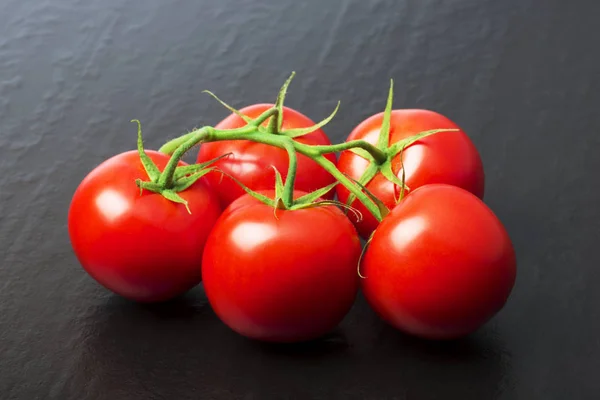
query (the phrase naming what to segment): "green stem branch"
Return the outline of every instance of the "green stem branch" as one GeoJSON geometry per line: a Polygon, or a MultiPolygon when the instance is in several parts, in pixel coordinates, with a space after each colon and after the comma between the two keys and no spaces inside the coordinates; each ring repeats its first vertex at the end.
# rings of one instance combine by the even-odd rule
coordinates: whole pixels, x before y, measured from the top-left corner
{"type": "MultiPolygon", "coordinates": [[[[277,109],[275,108],[270,108],[264,112],[251,123],[250,125],[258,127],[259,126],[265,121],[269,118],[273,116],[277,116],[279,113],[277,109]]],[[[271,120],[273,120],[277,119],[277,117],[276,117],[271,120]]]]}
{"type": "MultiPolygon", "coordinates": [[[[183,135],[168,142],[163,145],[158,151],[164,154],[171,155],[182,145],[196,136],[198,129],[187,134],[183,135]]],[[[252,122],[249,126],[256,127],[260,126],[264,121],[278,113],[277,109],[271,108],[264,112],[252,122]]],[[[244,132],[251,133],[256,131],[256,129],[250,129],[247,124],[245,127],[228,131],[230,132],[243,130],[244,132]]],[[[213,131],[216,131],[213,127],[213,131]]]]}
{"type": "MultiPolygon", "coordinates": [[[[158,180],[158,184],[167,189],[172,188],[174,184],[174,177],[177,166],[179,162],[186,152],[196,145],[202,142],[206,142],[215,141],[212,136],[216,136],[220,133],[227,133],[238,138],[242,138],[245,135],[256,131],[256,126],[248,125],[244,127],[227,131],[220,131],[208,126],[201,128],[175,140],[181,144],[173,151],[170,159],[158,180]],[[182,144],[181,138],[187,138],[182,144]]],[[[163,148],[168,147],[170,151],[172,141],[164,145],[163,148]]],[[[225,139],[216,139],[219,140],[227,140],[225,139]]]]}
{"type": "Polygon", "coordinates": [[[282,198],[283,203],[288,209],[292,207],[294,199],[293,197],[295,177],[296,177],[297,161],[296,150],[294,146],[294,140],[287,138],[288,139],[283,141],[284,147],[288,154],[289,164],[288,171],[284,187],[282,198]]]}
{"type": "Polygon", "coordinates": [[[176,168],[183,155],[196,144],[203,140],[209,133],[212,128],[208,127],[204,127],[191,133],[194,133],[186,141],[176,148],[168,162],[159,179],[158,184],[167,189],[173,187],[173,180],[176,168]]]}
{"type": "Polygon", "coordinates": [[[353,182],[340,171],[337,168],[334,164],[322,155],[318,155],[317,157],[312,159],[333,176],[353,194],[354,194],[369,211],[379,222],[383,219],[380,211],[376,204],[362,191],[360,187],[353,182]]]}
{"type": "Polygon", "coordinates": [[[378,164],[382,164],[387,161],[387,157],[386,153],[379,149],[375,146],[370,143],[363,140],[355,140],[347,142],[331,145],[321,145],[311,146],[311,148],[318,152],[320,155],[331,153],[347,150],[355,148],[360,148],[366,151],[373,157],[374,161],[378,164]]]}
{"type": "MultiPolygon", "coordinates": [[[[303,144],[282,135],[266,134],[257,130],[256,126],[250,124],[242,128],[231,130],[218,130],[211,127],[205,127],[185,135],[181,138],[175,140],[180,144],[172,153],[171,159],[161,176],[162,184],[168,185],[171,180],[179,159],[190,149],[201,142],[208,142],[228,140],[248,140],[273,146],[287,150],[288,154],[292,154],[286,182],[286,196],[293,196],[293,191],[292,187],[296,169],[295,151],[312,159],[332,175],[362,202],[365,206],[377,219],[381,220],[381,214],[376,204],[353,182],[338,170],[337,166],[322,155],[340,150],[361,147],[368,151],[373,150],[373,146],[363,141],[354,141],[339,145],[325,146],[311,146],[303,144]]],[[[173,147],[172,142],[166,144],[160,149],[161,153],[165,148],[169,150],[173,147]]],[[[270,116],[264,113],[264,120],[270,116]]],[[[288,197],[284,201],[291,201],[288,197]]]]}
{"type": "Polygon", "coordinates": [[[196,131],[191,132],[183,135],[177,138],[173,139],[166,143],[161,147],[159,148],[159,152],[164,154],[171,155],[182,145],[195,135],[196,131]]]}
{"type": "Polygon", "coordinates": [[[357,148],[363,149],[371,155],[377,165],[383,165],[388,159],[388,152],[393,156],[398,151],[397,146],[401,144],[403,148],[421,138],[445,131],[452,131],[456,129],[441,129],[426,131],[397,143],[390,148],[386,152],[363,140],[356,140],[334,145],[322,145],[312,146],[300,143],[287,136],[267,133],[258,129],[259,125],[269,118],[277,114],[277,109],[273,108],[266,111],[256,120],[241,128],[228,130],[218,130],[208,126],[189,133],[168,143],[161,147],[160,151],[167,154],[172,153],[172,157],[158,180],[158,186],[168,189],[174,185],[174,175],[179,161],[184,154],[196,145],[202,142],[210,142],[230,140],[247,140],[280,148],[287,151],[289,159],[288,172],[281,199],[286,207],[291,207],[294,201],[293,196],[294,184],[297,168],[297,153],[307,156],[313,160],[328,172],[350,191],[372,214],[379,222],[383,217],[376,203],[363,192],[362,188],[347,177],[331,162],[323,155],[335,152],[357,148]]]}

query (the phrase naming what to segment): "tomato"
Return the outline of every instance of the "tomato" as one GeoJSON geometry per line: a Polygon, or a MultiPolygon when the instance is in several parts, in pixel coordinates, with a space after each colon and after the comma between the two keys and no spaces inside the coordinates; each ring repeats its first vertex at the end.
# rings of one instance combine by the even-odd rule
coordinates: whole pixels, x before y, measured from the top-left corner
{"type": "MultiPolygon", "coordinates": [[[[399,153],[392,161],[392,171],[401,179],[402,161],[404,165],[406,185],[412,190],[426,184],[443,183],[458,186],[482,198],[484,193],[484,175],[483,166],[477,150],[467,135],[462,130],[458,131],[442,132],[422,138],[405,149],[401,157],[399,153]]],[[[436,129],[460,129],[457,125],[447,118],[433,111],[414,109],[392,110],[390,122],[390,145],[420,132],[436,129]]],[[[390,209],[394,207],[400,195],[400,188],[385,178],[380,172],[365,186],[390,209]]],[[[383,113],[379,113],[360,123],[349,135],[348,141],[361,139],[376,145],[383,119],[383,113]]],[[[357,180],[362,176],[369,162],[351,151],[343,151],[339,158],[338,167],[342,172],[357,180]]],[[[379,223],[358,200],[351,204],[363,214],[363,219],[359,222],[353,219],[360,235],[367,239],[379,223]]],[[[339,200],[346,203],[349,196],[348,190],[342,185],[338,185],[337,192],[339,200]]]]}
{"type": "MultiPolygon", "coordinates": [[[[69,234],[75,254],[86,271],[103,286],[124,297],[141,302],[150,302],[166,300],[181,294],[199,283],[201,279],[201,261],[205,241],[220,212],[217,198],[201,180],[178,194],[188,202],[192,215],[188,213],[184,205],[171,202],[158,194],[146,191],[141,194],[135,183],[136,179],[149,180],[136,150],[114,156],[98,166],[81,182],[72,199],[68,219],[69,234]]],[[[161,171],[166,165],[170,157],[153,151],[146,151],[161,171]]]]}
{"type": "MultiPolygon", "coordinates": [[[[233,330],[249,338],[273,342],[296,342],[314,339],[332,330],[345,316],[353,304],[358,288],[357,268],[361,250],[360,240],[352,224],[341,210],[333,206],[325,206],[296,210],[278,210],[275,218],[273,209],[246,194],[232,203],[223,213],[210,235],[205,248],[202,270],[204,286],[208,299],[218,317],[233,330]]],[[[273,191],[264,193],[273,198],[273,191]]],[[[302,192],[295,192],[296,197],[302,192]]]]}
{"type": "Polygon", "coordinates": [[[368,302],[380,317],[396,328],[410,334],[433,339],[449,339],[463,336],[475,330],[487,321],[503,307],[514,285],[516,274],[516,258],[510,239],[502,224],[489,208],[476,196],[460,188],[442,184],[434,184],[421,187],[410,194],[386,216],[374,234],[363,258],[361,272],[365,277],[361,283],[363,292],[368,302]]]}
{"type": "MultiPolygon", "coordinates": [[[[283,149],[264,144],[241,140],[235,141],[223,141],[202,144],[198,155],[197,162],[205,162],[231,152],[230,156],[215,163],[214,166],[234,177],[253,190],[272,190],[275,186],[275,174],[273,166],[278,170],[285,180],[289,163],[287,152],[283,149]]],[[[311,192],[331,184],[335,181],[333,177],[308,157],[298,154],[297,174],[295,184],[296,189],[307,192],[311,192]]],[[[223,208],[239,197],[246,193],[238,184],[225,175],[216,172],[206,175],[213,191],[219,196],[223,208]]],[[[309,127],[315,123],[304,115],[288,107],[284,107],[282,130],[309,127]]],[[[328,145],[332,143],[322,130],[318,130],[294,139],[298,142],[311,145],[328,145]]],[[[246,124],[239,116],[232,114],[215,126],[216,129],[233,129],[241,127],[246,124]]],[[[239,110],[250,118],[256,118],[274,105],[268,104],[256,104],[239,110]]],[[[332,199],[336,193],[333,189],[323,198],[332,199]]],[[[336,161],[334,153],[326,156],[332,162],[336,161]]]]}

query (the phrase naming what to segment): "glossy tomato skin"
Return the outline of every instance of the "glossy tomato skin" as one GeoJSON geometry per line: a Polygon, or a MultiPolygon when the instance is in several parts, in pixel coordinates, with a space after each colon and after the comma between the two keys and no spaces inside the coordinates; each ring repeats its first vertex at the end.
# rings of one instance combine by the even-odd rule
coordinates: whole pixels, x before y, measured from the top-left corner
{"type": "MultiPolygon", "coordinates": [[[[419,140],[404,150],[402,158],[398,154],[392,161],[392,170],[401,179],[402,160],[404,164],[406,184],[412,190],[427,184],[440,183],[458,186],[482,198],[484,194],[484,172],[480,155],[472,142],[464,132],[460,131],[441,132],[419,140]]],[[[392,110],[390,125],[390,144],[424,131],[435,129],[460,129],[456,124],[441,114],[429,110],[413,109],[392,110]]],[[[388,208],[393,208],[400,193],[399,187],[384,178],[381,174],[377,174],[367,186],[369,190],[385,203],[388,208]]],[[[384,113],[379,113],[360,123],[350,134],[347,141],[361,139],[373,144],[377,143],[384,113]]],[[[357,180],[362,176],[368,165],[367,161],[351,151],[343,151],[339,157],[338,168],[344,173],[357,180]]],[[[367,239],[378,225],[377,221],[360,202],[355,200],[353,204],[364,216],[360,223],[353,219],[360,235],[367,239]]],[[[337,193],[340,201],[346,202],[350,193],[343,185],[337,185],[337,193]]]]}
{"type": "Polygon", "coordinates": [[[410,194],[386,216],[376,231],[362,260],[361,273],[367,277],[361,280],[362,291],[368,302],[380,317],[396,328],[410,334],[431,339],[453,339],[469,334],[486,322],[503,307],[514,285],[516,274],[516,258],[510,239],[502,224],[492,212],[479,198],[461,188],[440,184],[422,186],[410,194]]]}
{"type": "Polygon", "coordinates": [[[202,270],[204,286],[209,302],[220,319],[237,333],[253,339],[271,342],[297,342],[315,339],[332,330],[345,316],[353,304],[358,288],[357,266],[361,251],[360,241],[352,224],[338,208],[330,206],[291,211],[278,210],[276,219],[273,209],[246,195],[232,203],[223,213],[209,237],[204,253],[202,270]]]}
{"type": "MultiPolygon", "coordinates": [[[[97,167],[81,182],[72,199],[68,219],[69,234],[74,251],[83,268],[96,280],[105,287],[122,296],[140,302],[154,302],[167,300],[183,293],[199,283],[201,279],[201,259],[206,238],[220,213],[218,200],[203,181],[199,181],[180,194],[189,204],[192,214],[188,213],[184,206],[167,200],[160,195],[146,191],[141,194],[135,183],[135,179],[149,180],[136,151],[131,151],[112,157],[97,167]]],[[[162,172],[169,159],[167,155],[152,151],[146,151],[162,172]]]]}
{"type": "MultiPolygon", "coordinates": [[[[286,178],[289,163],[287,152],[283,149],[264,144],[241,140],[236,141],[223,141],[202,144],[198,155],[197,162],[206,162],[224,154],[232,153],[229,157],[217,162],[214,166],[237,179],[254,191],[275,189],[275,175],[272,165],[286,178]]],[[[298,154],[297,172],[295,186],[298,190],[310,192],[333,183],[335,179],[317,164],[304,155],[298,154]]],[[[219,197],[223,208],[246,192],[233,180],[222,174],[216,172],[206,175],[212,189],[219,197]]],[[[304,115],[288,107],[284,107],[282,129],[288,129],[310,127],[315,123],[304,115]]],[[[298,142],[311,145],[327,145],[332,144],[322,129],[294,139],[298,142]]],[[[237,115],[232,114],[215,126],[216,129],[233,129],[245,126],[245,122],[237,115]]],[[[239,110],[245,115],[254,119],[273,106],[272,104],[256,104],[239,110]]],[[[332,190],[323,198],[332,199],[336,192],[332,190]]],[[[336,159],[334,154],[329,154],[326,158],[335,163],[336,159]]]]}

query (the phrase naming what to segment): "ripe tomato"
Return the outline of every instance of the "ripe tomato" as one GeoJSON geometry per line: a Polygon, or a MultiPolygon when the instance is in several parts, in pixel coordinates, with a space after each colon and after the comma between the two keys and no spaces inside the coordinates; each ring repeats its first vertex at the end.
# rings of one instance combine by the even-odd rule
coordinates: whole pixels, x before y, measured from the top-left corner
{"type": "MultiPolygon", "coordinates": [[[[406,148],[403,152],[402,159],[399,153],[392,161],[392,171],[401,179],[402,160],[405,172],[406,185],[412,190],[424,185],[434,183],[443,183],[458,186],[482,198],[484,193],[484,175],[483,166],[477,150],[467,135],[461,131],[442,132],[423,138],[406,148]]],[[[447,118],[433,111],[413,109],[392,110],[390,122],[390,145],[420,132],[436,129],[460,129],[457,125],[447,118]]],[[[400,195],[400,188],[385,178],[380,172],[365,186],[391,210],[396,204],[396,200],[400,195]]],[[[383,113],[379,113],[360,123],[350,134],[347,141],[361,139],[376,145],[383,119],[383,113]]],[[[357,180],[362,176],[369,162],[351,151],[343,151],[340,156],[337,167],[347,175],[357,180]]],[[[352,205],[363,214],[363,218],[359,223],[351,216],[361,236],[367,238],[377,226],[378,222],[359,201],[355,200],[352,205]]],[[[349,191],[342,185],[338,185],[337,192],[340,201],[347,203],[349,191]]]]}
{"type": "MultiPolygon", "coordinates": [[[[202,144],[197,159],[198,163],[209,161],[227,153],[231,155],[215,163],[214,166],[237,179],[252,190],[272,190],[275,186],[275,173],[272,166],[276,168],[285,180],[289,163],[287,152],[283,149],[259,143],[248,141],[238,140],[236,141],[223,141],[202,144]]],[[[310,192],[331,184],[335,181],[331,175],[308,157],[298,154],[297,172],[295,186],[298,190],[310,192]]],[[[244,190],[228,176],[216,172],[206,175],[213,190],[219,197],[223,208],[239,197],[245,194],[244,190]]],[[[284,107],[282,130],[309,127],[316,124],[303,114],[288,107],[284,107]]],[[[332,143],[322,130],[318,130],[294,139],[298,142],[311,145],[328,145],[332,143]]],[[[244,126],[245,122],[238,115],[232,114],[215,126],[216,129],[234,129],[244,126]]],[[[256,118],[274,105],[271,104],[256,104],[239,110],[250,118],[256,118]]],[[[324,198],[330,199],[334,198],[335,193],[332,189],[324,198]]],[[[336,161],[334,153],[326,156],[332,162],[336,161]]]]}
{"type": "Polygon", "coordinates": [[[366,276],[361,283],[364,294],[368,302],[381,318],[396,328],[411,334],[432,339],[448,339],[463,336],[477,329],[499,311],[505,303],[515,282],[516,270],[515,254],[510,240],[502,224],[488,207],[476,196],[455,186],[436,184],[421,187],[410,194],[385,217],[376,231],[365,253],[361,267],[362,274],[366,276]]]}
{"type": "MultiPolygon", "coordinates": [[[[72,199],[68,219],[69,234],[76,255],[85,270],[102,285],[120,295],[141,302],[150,302],[166,300],[181,294],[199,283],[201,279],[201,259],[206,239],[220,212],[216,196],[200,180],[179,195],[188,201],[192,214],[188,213],[184,205],[174,203],[155,193],[145,191],[141,194],[135,183],[136,179],[149,180],[136,151],[130,151],[113,157],[99,165],[81,182],[72,199]]],[[[166,165],[170,157],[153,151],[146,151],[161,171],[166,165]]]]}
{"type": "MultiPolygon", "coordinates": [[[[232,203],[223,213],[209,237],[204,253],[202,271],[204,286],[208,299],[218,317],[233,330],[247,337],[264,341],[279,342],[294,342],[314,339],[332,330],[345,316],[353,304],[358,288],[357,267],[361,251],[360,241],[352,224],[336,206],[325,206],[296,210],[277,210],[277,219],[272,208],[246,194],[232,203]]],[[[274,192],[263,192],[272,198],[274,192]]]]}

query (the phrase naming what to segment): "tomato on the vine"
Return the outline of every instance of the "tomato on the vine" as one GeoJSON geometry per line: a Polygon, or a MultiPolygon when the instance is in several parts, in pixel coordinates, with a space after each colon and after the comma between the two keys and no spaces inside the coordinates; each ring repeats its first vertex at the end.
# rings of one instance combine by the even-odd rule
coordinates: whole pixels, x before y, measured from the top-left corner
{"type": "MultiPolygon", "coordinates": [[[[148,176],[136,150],[113,156],[95,168],[81,183],[73,196],[69,211],[68,224],[71,242],[76,255],[85,270],[103,286],[124,297],[141,302],[151,302],[167,300],[190,289],[201,281],[201,260],[205,242],[220,213],[218,200],[201,179],[178,194],[189,203],[190,215],[185,206],[168,200],[159,194],[147,191],[141,192],[135,183],[136,179],[147,180],[148,176]]],[[[146,151],[159,169],[163,170],[169,160],[169,156],[153,151],[146,151]]]]}
{"type": "Polygon", "coordinates": [[[434,184],[421,187],[410,194],[385,217],[375,232],[362,260],[361,273],[366,277],[361,280],[362,290],[368,302],[380,317],[396,328],[410,334],[433,339],[447,339],[460,337],[474,331],[487,321],[503,307],[514,285],[516,274],[516,257],[509,237],[502,224],[490,209],[476,196],[458,187],[441,184],[434,184]]]}
{"type": "MultiPolygon", "coordinates": [[[[235,332],[253,339],[275,342],[294,342],[312,340],[332,330],[345,316],[353,304],[358,288],[357,264],[361,253],[361,245],[354,227],[339,208],[329,205],[293,210],[276,210],[246,194],[232,203],[223,213],[210,235],[205,248],[202,267],[203,282],[207,297],[217,316],[235,332]]],[[[273,191],[263,193],[273,198],[273,191]]],[[[295,191],[295,198],[303,193],[295,191]]]]}
{"type": "MultiPolygon", "coordinates": [[[[442,132],[422,138],[405,148],[401,154],[397,154],[392,161],[392,171],[398,178],[402,177],[402,164],[404,167],[405,183],[412,191],[425,184],[442,183],[460,187],[482,198],[484,193],[484,172],[479,153],[470,139],[454,122],[442,115],[433,111],[416,109],[400,109],[391,111],[389,145],[424,131],[439,129],[460,129],[456,131],[442,132]]],[[[401,188],[384,177],[381,173],[377,173],[366,185],[367,189],[380,199],[390,209],[394,207],[401,193],[401,188]]],[[[360,139],[376,145],[384,116],[383,112],[372,116],[360,123],[350,134],[347,141],[360,139]]],[[[357,181],[362,176],[369,164],[367,160],[349,150],[341,153],[338,162],[338,169],[357,181]]],[[[351,205],[363,213],[363,219],[359,221],[353,220],[361,236],[367,239],[379,223],[358,200],[354,200],[351,205]]],[[[349,191],[340,184],[336,189],[340,201],[346,203],[349,197],[349,191]]]]}
{"type": "MultiPolygon", "coordinates": [[[[217,161],[214,166],[226,173],[212,172],[207,175],[211,188],[219,197],[222,207],[229,205],[232,201],[245,194],[244,190],[233,180],[226,175],[232,176],[248,187],[253,190],[272,190],[275,186],[275,179],[274,166],[286,179],[288,166],[288,156],[286,150],[264,144],[243,140],[202,143],[196,162],[205,162],[229,153],[229,157],[217,161]]],[[[333,183],[336,180],[316,163],[306,156],[299,154],[295,187],[299,190],[310,192],[333,183]]],[[[288,107],[283,107],[282,130],[304,128],[316,125],[313,121],[301,113],[288,107]]],[[[332,144],[321,128],[313,132],[294,138],[297,142],[310,145],[327,145],[332,144]]],[[[216,129],[235,129],[246,125],[245,121],[236,114],[232,114],[215,126],[216,129]]],[[[256,104],[240,109],[241,113],[253,119],[257,117],[274,105],[271,104],[256,104]]],[[[332,190],[323,198],[332,199],[336,192],[332,190]]],[[[332,162],[336,161],[335,154],[329,154],[325,156],[332,162]]]]}

